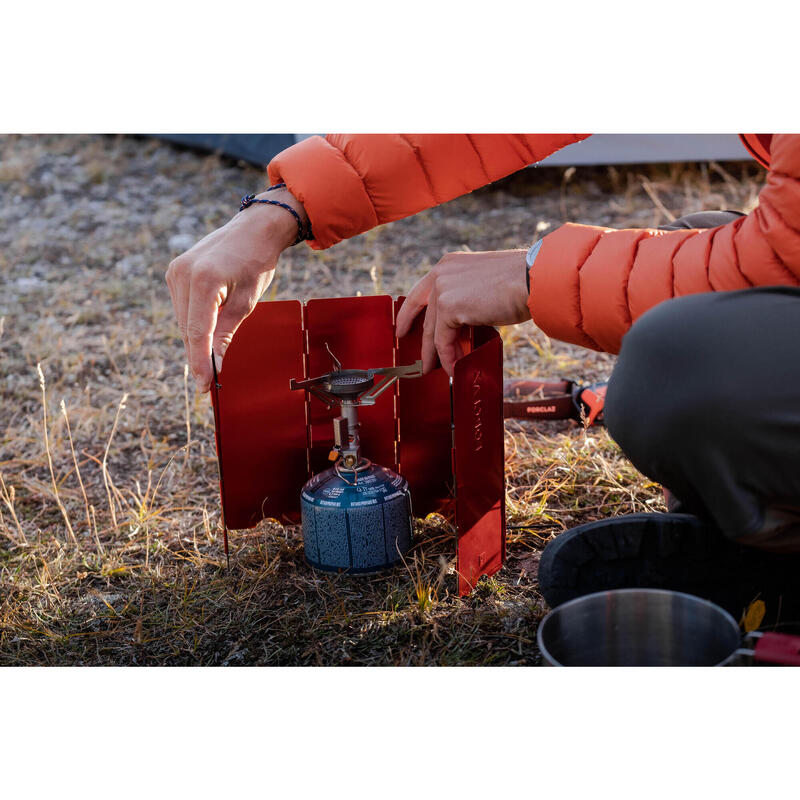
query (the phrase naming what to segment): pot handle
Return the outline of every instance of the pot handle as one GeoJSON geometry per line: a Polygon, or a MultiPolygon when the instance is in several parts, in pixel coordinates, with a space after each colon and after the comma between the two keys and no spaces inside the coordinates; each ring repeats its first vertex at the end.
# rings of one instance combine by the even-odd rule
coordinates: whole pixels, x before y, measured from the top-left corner
{"type": "Polygon", "coordinates": [[[754,661],[789,666],[800,666],[800,636],[769,632],[759,635],[755,645],[752,657],[754,661]]]}

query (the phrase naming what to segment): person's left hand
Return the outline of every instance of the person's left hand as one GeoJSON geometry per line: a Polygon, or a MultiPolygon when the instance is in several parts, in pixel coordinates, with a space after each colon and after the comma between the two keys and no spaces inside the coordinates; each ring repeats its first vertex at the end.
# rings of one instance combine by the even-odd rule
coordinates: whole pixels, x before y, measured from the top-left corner
{"type": "Polygon", "coordinates": [[[423,372],[427,373],[435,368],[437,352],[444,371],[452,377],[455,362],[462,354],[458,339],[459,328],[470,325],[486,325],[497,326],[515,324],[531,318],[527,303],[528,296],[525,275],[525,249],[493,252],[458,252],[446,254],[434,268],[413,286],[398,314],[396,328],[398,337],[406,336],[417,314],[427,306],[423,329],[422,348],[423,372]]]}

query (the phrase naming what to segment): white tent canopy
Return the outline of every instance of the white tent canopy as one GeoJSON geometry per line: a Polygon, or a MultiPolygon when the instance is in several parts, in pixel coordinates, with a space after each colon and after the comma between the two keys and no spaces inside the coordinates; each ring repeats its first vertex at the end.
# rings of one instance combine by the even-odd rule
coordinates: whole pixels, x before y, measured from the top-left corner
{"type": "Polygon", "coordinates": [[[566,148],[541,162],[540,166],[607,165],[634,163],[717,161],[732,160],[748,160],[752,158],[736,134],[595,134],[587,139],[566,148]]]}

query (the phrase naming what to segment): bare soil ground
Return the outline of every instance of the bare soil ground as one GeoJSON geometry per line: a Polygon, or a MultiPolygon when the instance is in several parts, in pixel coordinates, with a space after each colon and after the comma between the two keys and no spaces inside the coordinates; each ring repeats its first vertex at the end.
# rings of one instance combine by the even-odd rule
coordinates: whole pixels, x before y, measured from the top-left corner
{"type": "MultiPolygon", "coordinates": [[[[212,414],[208,396],[197,396],[184,370],[183,352],[163,276],[170,259],[229,218],[242,194],[261,190],[265,175],[259,170],[144,139],[98,136],[4,136],[0,138],[0,513],[0,665],[430,665],[537,664],[536,625],[547,610],[536,589],[537,564],[542,545],[567,527],[604,516],[661,507],[660,490],[636,472],[601,428],[587,431],[572,423],[507,422],[508,562],[465,600],[455,596],[452,527],[441,517],[417,521],[418,538],[407,568],[369,579],[314,574],[303,562],[300,529],[269,522],[231,536],[232,568],[226,572],[222,546],[212,414]]],[[[446,205],[383,227],[319,253],[298,246],[283,258],[270,298],[404,292],[448,250],[521,247],[567,220],[619,227],[645,227],[700,209],[752,209],[764,174],[754,163],[609,169],[531,169],[446,205]]],[[[594,380],[609,375],[614,358],[551,341],[530,323],[503,331],[507,374],[594,380]]]]}

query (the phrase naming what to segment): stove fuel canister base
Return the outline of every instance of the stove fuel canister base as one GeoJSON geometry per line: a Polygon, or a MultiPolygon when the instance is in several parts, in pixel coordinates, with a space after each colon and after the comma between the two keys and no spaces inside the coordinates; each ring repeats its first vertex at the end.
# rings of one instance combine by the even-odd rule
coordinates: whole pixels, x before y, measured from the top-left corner
{"type": "Polygon", "coordinates": [[[357,485],[352,478],[354,473],[340,470],[335,466],[313,477],[303,488],[301,495],[302,525],[306,560],[313,568],[325,571],[346,570],[351,573],[364,574],[380,572],[397,564],[413,542],[413,520],[408,482],[390,469],[367,462],[358,472],[357,485]]]}

